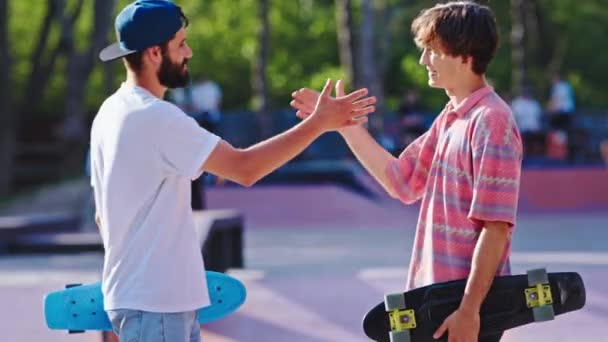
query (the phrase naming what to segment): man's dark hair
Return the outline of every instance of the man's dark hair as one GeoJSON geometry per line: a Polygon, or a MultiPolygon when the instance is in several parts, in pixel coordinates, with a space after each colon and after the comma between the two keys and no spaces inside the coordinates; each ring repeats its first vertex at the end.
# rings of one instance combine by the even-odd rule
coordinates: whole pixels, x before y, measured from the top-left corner
{"type": "MultiPolygon", "coordinates": [[[[143,51],[138,51],[128,55],[124,57],[128,67],[136,73],[140,73],[142,66],[142,60],[143,54],[145,50],[141,50],[143,51]]],[[[168,43],[176,36],[174,35],[168,40],[160,44],[159,44],[163,56],[165,55],[168,48],[168,43]]],[[[188,18],[182,13],[180,8],[180,17],[182,21],[182,27],[186,28],[189,24],[188,18]]]]}
{"type": "Polygon", "coordinates": [[[411,28],[417,45],[422,48],[436,46],[449,55],[466,59],[472,57],[472,71],[480,75],[485,73],[488,65],[495,55],[499,40],[499,36],[494,15],[488,7],[469,1],[457,1],[437,5],[431,8],[423,10],[413,22],[411,28]]]}

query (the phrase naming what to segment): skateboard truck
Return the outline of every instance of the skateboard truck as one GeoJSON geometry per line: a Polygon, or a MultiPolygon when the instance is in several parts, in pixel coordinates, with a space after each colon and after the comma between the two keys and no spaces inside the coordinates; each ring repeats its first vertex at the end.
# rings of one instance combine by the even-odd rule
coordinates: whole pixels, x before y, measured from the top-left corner
{"type": "Polygon", "coordinates": [[[527,306],[532,309],[535,321],[538,322],[553,320],[555,316],[553,305],[553,299],[546,269],[534,269],[527,272],[529,288],[525,289],[525,297],[527,306]]]}
{"type": "Polygon", "coordinates": [[[407,342],[411,341],[409,330],[416,328],[416,322],[414,310],[406,309],[405,300],[403,293],[398,293],[392,294],[385,295],[385,308],[389,316],[391,330],[390,333],[390,342],[407,342]]]}

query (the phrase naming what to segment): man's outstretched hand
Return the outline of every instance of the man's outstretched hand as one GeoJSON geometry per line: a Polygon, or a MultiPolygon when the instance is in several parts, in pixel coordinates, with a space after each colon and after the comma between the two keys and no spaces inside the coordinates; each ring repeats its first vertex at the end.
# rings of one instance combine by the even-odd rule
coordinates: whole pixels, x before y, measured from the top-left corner
{"type": "Polygon", "coordinates": [[[309,118],[318,121],[325,131],[332,131],[351,126],[365,124],[368,120],[367,115],[375,111],[374,105],[376,102],[376,97],[365,97],[368,93],[367,89],[363,88],[355,91],[345,96],[342,80],[339,80],[336,84],[336,98],[331,97],[332,81],[328,80],[321,93],[311,89],[303,88],[292,93],[293,100],[290,102],[291,106],[297,110],[296,115],[300,118],[305,119],[309,118]]]}

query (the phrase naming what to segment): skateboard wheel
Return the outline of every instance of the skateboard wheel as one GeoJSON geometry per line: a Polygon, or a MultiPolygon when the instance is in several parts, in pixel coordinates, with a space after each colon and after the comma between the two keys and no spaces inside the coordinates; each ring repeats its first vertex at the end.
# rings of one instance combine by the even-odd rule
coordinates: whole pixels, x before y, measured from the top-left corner
{"type": "Polygon", "coordinates": [[[403,293],[396,293],[394,294],[389,294],[385,295],[385,307],[386,311],[398,310],[405,309],[405,299],[403,293]]]}
{"type": "Polygon", "coordinates": [[[68,334],[78,334],[83,333],[86,331],[82,330],[70,330],[69,329],[68,334]]]}
{"type": "Polygon", "coordinates": [[[66,289],[75,287],[82,286],[82,283],[76,283],[74,284],[66,284],[65,287],[66,289]]]}
{"type": "Polygon", "coordinates": [[[411,342],[411,338],[410,333],[409,331],[401,331],[397,332],[391,331],[390,334],[390,342],[411,342]]]}
{"type": "Polygon", "coordinates": [[[530,270],[527,272],[528,280],[528,284],[529,286],[533,286],[539,284],[548,284],[549,282],[547,273],[546,269],[542,268],[540,269],[536,269],[530,270]]]}
{"type": "Polygon", "coordinates": [[[534,307],[533,309],[533,313],[535,322],[540,322],[552,320],[555,318],[553,307],[549,305],[545,305],[547,306],[534,307]]]}

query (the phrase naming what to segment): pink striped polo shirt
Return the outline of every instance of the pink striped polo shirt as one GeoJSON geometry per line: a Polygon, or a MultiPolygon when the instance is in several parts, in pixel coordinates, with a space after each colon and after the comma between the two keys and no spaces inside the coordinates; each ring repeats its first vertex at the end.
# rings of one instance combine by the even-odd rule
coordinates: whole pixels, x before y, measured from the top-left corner
{"type": "MultiPolygon", "coordinates": [[[[394,162],[389,165],[386,171],[391,183],[402,202],[409,204],[422,198],[408,278],[407,290],[439,282],[467,278],[470,272],[474,249],[485,221],[503,221],[514,227],[518,200],[522,155],[522,144],[520,135],[509,106],[489,87],[484,87],[471,94],[456,108],[449,102],[429,130],[408,146],[394,162]]],[[[510,274],[509,255],[512,248],[510,238],[497,273],[502,276],[510,274]]]]}

